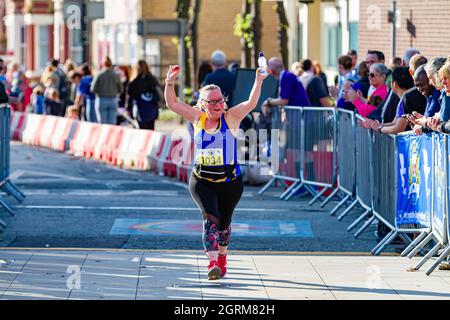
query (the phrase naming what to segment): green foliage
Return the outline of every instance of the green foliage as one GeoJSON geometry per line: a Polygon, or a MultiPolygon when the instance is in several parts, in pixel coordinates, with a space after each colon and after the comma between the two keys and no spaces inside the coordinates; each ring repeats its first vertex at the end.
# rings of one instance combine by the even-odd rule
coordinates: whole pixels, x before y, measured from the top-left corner
{"type": "Polygon", "coordinates": [[[235,19],[234,30],[234,35],[243,39],[244,39],[247,48],[253,48],[254,42],[254,35],[253,31],[252,22],[253,16],[250,14],[246,14],[243,18],[242,14],[237,14],[235,19]]]}

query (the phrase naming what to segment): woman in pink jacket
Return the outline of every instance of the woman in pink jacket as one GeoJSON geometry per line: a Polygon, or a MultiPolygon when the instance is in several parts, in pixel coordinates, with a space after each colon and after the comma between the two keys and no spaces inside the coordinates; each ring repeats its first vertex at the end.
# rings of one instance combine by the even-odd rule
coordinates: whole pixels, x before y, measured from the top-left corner
{"type": "Polygon", "coordinates": [[[382,102],[386,100],[389,91],[387,85],[385,84],[388,72],[388,68],[383,64],[377,63],[370,66],[369,77],[369,81],[371,86],[369,89],[368,99],[365,99],[360,91],[356,91],[351,88],[347,94],[349,102],[350,101],[354,104],[358,112],[361,116],[366,117],[376,110],[378,105],[382,102]]]}

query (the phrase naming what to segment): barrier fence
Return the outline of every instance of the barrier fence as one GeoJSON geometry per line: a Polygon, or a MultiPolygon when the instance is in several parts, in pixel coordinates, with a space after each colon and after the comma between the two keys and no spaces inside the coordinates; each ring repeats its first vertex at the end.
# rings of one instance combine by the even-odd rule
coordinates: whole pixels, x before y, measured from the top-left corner
{"type": "MultiPolygon", "coordinates": [[[[6,104],[2,104],[0,107],[0,126],[1,124],[0,133],[0,190],[16,199],[18,202],[22,202],[26,196],[9,180],[10,170],[10,135],[11,129],[10,122],[11,108],[6,104]]],[[[9,214],[14,215],[12,208],[4,201],[0,198],[0,204],[9,214]]],[[[6,227],[6,223],[2,220],[0,220],[0,226],[4,228],[6,227]]]]}
{"type": "MultiPolygon", "coordinates": [[[[348,232],[364,222],[353,236],[357,237],[372,224],[382,224],[388,229],[387,234],[370,252],[378,256],[395,238],[400,237],[408,246],[401,255],[411,257],[422,251],[426,244],[433,240],[435,245],[413,268],[418,269],[429,259],[439,252],[439,257],[425,273],[430,274],[440,262],[450,255],[450,249],[448,241],[450,232],[448,215],[450,178],[448,174],[450,155],[447,135],[436,133],[428,133],[418,136],[409,132],[397,135],[383,135],[357,124],[365,120],[352,112],[327,108],[297,107],[285,107],[278,110],[278,115],[287,110],[295,110],[301,117],[301,130],[297,137],[302,142],[289,145],[291,154],[300,154],[301,167],[299,177],[298,172],[286,174],[275,174],[276,179],[297,178],[296,185],[284,199],[289,200],[301,186],[309,185],[323,188],[313,199],[310,204],[314,203],[326,190],[335,189],[322,204],[322,206],[335,195],[340,195],[341,199],[331,211],[330,215],[334,215],[344,206],[348,207],[337,217],[340,221],[357,207],[364,211],[348,226],[348,232]],[[416,234],[414,241],[410,238],[410,234],[416,234]]],[[[286,136],[294,141],[296,136],[290,137],[289,130],[297,133],[299,128],[274,120],[272,129],[279,129],[286,132],[286,136]]],[[[262,192],[268,189],[265,185],[262,192]]]]}

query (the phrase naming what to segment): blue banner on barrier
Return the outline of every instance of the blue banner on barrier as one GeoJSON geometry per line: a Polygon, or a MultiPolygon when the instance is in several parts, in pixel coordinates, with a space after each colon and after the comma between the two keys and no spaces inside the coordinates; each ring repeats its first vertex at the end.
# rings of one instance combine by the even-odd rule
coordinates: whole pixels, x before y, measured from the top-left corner
{"type": "Polygon", "coordinates": [[[445,221],[445,215],[447,210],[445,201],[447,189],[445,178],[446,154],[447,154],[445,142],[445,137],[441,134],[433,134],[434,144],[434,180],[433,189],[434,199],[432,218],[432,224],[433,232],[439,236],[441,242],[445,241],[446,237],[444,221],[445,221]]]}
{"type": "Polygon", "coordinates": [[[424,134],[420,136],[410,135],[397,137],[398,155],[398,183],[397,204],[396,225],[400,228],[415,228],[430,227],[431,223],[431,195],[432,181],[431,177],[432,161],[432,140],[430,134],[424,134]]]}

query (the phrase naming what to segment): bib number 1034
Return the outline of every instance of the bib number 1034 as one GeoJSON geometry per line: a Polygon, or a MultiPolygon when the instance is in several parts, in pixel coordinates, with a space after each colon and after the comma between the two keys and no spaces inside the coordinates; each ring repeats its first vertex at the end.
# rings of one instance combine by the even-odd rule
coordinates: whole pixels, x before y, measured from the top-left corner
{"type": "Polygon", "coordinates": [[[207,149],[203,150],[200,150],[199,155],[199,161],[202,165],[213,166],[224,165],[223,156],[223,150],[221,149],[207,149]]]}

